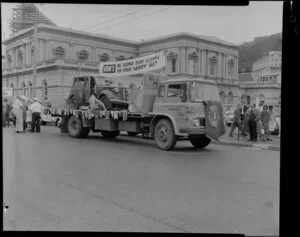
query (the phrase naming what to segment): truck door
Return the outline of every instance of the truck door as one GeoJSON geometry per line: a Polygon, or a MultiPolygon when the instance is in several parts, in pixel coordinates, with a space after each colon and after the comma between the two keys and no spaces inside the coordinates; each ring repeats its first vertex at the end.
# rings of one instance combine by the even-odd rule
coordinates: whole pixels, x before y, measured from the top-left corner
{"type": "Polygon", "coordinates": [[[170,114],[174,117],[177,124],[177,126],[182,127],[186,124],[186,116],[187,92],[187,88],[186,83],[175,83],[173,84],[169,84],[167,88],[167,92],[165,96],[165,101],[163,106],[166,113],[170,114]]]}

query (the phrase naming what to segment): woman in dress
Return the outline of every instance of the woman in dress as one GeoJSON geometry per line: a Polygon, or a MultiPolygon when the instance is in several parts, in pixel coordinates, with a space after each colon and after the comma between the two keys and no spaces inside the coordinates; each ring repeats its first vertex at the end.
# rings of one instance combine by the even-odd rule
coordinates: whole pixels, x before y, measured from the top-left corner
{"type": "Polygon", "coordinates": [[[23,105],[22,101],[23,99],[21,97],[17,96],[17,98],[14,103],[13,107],[14,113],[16,116],[16,133],[22,133],[24,130],[24,124],[23,109],[23,105]]]}
{"type": "Polygon", "coordinates": [[[275,115],[273,110],[273,106],[269,106],[269,114],[270,118],[268,123],[269,127],[269,131],[273,132],[275,130],[276,126],[276,122],[275,115]]]}

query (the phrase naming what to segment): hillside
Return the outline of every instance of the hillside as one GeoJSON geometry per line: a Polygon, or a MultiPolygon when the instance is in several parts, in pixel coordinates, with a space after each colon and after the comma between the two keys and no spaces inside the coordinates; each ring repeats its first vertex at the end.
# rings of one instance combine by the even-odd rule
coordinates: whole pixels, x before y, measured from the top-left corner
{"type": "Polygon", "coordinates": [[[251,72],[252,70],[252,63],[259,58],[267,54],[268,52],[273,51],[281,51],[282,47],[282,33],[279,33],[268,36],[256,37],[253,41],[244,43],[239,46],[239,72],[251,72]]]}

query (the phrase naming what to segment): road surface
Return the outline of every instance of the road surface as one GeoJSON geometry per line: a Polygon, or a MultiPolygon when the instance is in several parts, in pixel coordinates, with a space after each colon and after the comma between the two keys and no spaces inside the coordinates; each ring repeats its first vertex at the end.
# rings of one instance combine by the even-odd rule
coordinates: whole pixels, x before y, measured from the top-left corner
{"type": "Polygon", "coordinates": [[[153,140],[121,136],[116,139],[105,139],[98,135],[92,135],[85,139],[75,139],[66,134],[61,134],[58,128],[50,126],[42,126],[41,133],[16,134],[13,128],[3,128],[3,142],[4,202],[9,208],[4,211],[4,230],[41,230],[72,231],[188,232],[243,233],[249,235],[274,235],[279,233],[279,152],[256,149],[217,145],[213,144],[202,150],[195,150],[188,141],[177,143],[174,151],[161,151],[156,148],[153,140]]]}

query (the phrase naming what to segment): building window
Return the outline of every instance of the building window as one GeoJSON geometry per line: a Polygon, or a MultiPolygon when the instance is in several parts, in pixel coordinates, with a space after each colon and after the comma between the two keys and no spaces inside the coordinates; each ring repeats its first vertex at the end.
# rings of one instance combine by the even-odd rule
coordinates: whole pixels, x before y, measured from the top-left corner
{"type": "Polygon", "coordinates": [[[12,82],[10,86],[13,90],[12,91],[14,97],[14,84],[12,82]]]}
{"type": "Polygon", "coordinates": [[[233,104],[233,93],[231,92],[229,92],[228,97],[228,104],[233,104]]]}
{"type": "Polygon", "coordinates": [[[231,78],[233,77],[234,63],[232,59],[228,61],[228,77],[231,78]]]}
{"type": "Polygon", "coordinates": [[[216,65],[217,61],[215,56],[213,56],[213,57],[209,59],[209,72],[210,76],[211,76],[215,77],[216,71],[216,65]]]}
{"type": "Polygon", "coordinates": [[[26,86],[24,82],[22,82],[21,87],[22,91],[22,95],[26,96],[26,86]]]}
{"type": "Polygon", "coordinates": [[[29,80],[28,85],[28,97],[31,98],[32,98],[32,84],[29,80]]]}
{"type": "Polygon", "coordinates": [[[65,55],[65,50],[61,47],[60,46],[58,47],[54,49],[53,48],[53,53],[55,57],[64,57],[65,55]]]}
{"type": "Polygon", "coordinates": [[[87,51],[83,50],[77,53],[78,58],[80,61],[84,61],[88,59],[88,55],[87,51]]]}
{"type": "Polygon", "coordinates": [[[116,59],[116,61],[122,61],[126,59],[125,57],[121,55],[122,56],[118,56],[116,59]]]}
{"type": "Polygon", "coordinates": [[[99,54],[99,58],[100,62],[108,62],[109,60],[109,55],[105,53],[100,55],[99,54]]]}
{"type": "Polygon", "coordinates": [[[18,51],[18,65],[17,63],[18,67],[22,67],[23,63],[23,52],[22,51],[18,51]]]}
{"type": "Polygon", "coordinates": [[[189,74],[195,75],[197,74],[196,69],[197,59],[197,55],[193,53],[192,55],[189,55],[189,74]]]}
{"type": "Polygon", "coordinates": [[[175,55],[172,51],[167,57],[167,72],[172,73],[176,73],[177,69],[177,55],[175,55]]]}
{"type": "Polygon", "coordinates": [[[222,104],[225,104],[225,95],[224,91],[221,91],[220,94],[220,99],[222,104]]]}
{"type": "Polygon", "coordinates": [[[265,98],[264,95],[261,94],[259,98],[259,107],[263,106],[265,102],[265,98]]]}
{"type": "Polygon", "coordinates": [[[46,80],[43,80],[42,87],[42,96],[44,101],[47,101],[48,99],[48,88],[46,80]]]}
{"type": "Polygon", "coordinates": [[[9,68],[11,68],[12,64],[11,66],[12,62],[12,58],[11,55],[8,55],[7,58],[8,63],[7,66],[9,68]]]}
{"type": "Polygon", "coordinates": [[[30,51],[31,53],[31,64],[33,64],[34,58],[34,46],[32,46],[30,51]]]}

